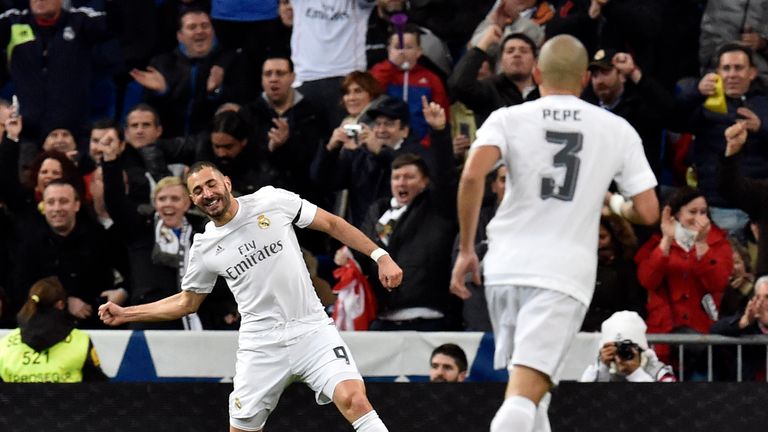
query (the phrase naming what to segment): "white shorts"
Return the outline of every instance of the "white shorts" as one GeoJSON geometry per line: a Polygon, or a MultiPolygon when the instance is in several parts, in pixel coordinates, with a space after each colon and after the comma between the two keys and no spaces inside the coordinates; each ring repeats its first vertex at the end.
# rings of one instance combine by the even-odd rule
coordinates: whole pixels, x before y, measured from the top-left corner
{"type": "Polygon", "coordinates": [[[249,432],[262,429],[269,415],[275,408],[282,393],[287,386],[296,381],[303,381],[315,392],[317,404],[330,404],[336,384],[346,380],[362,380],[350,351],[333,324],[308,324],[294,321],[269,330],[240,333],[233,390],[229,399],[230,425],[249,432]]]}
{"type": "Polygon", "coordinates": [[[511,370],[514,365],[526,366],[546,374],[555,385],[558,381],[558,377],[564,357],[581,326],[588,307],[572,297],[558,291],[534,287],[501,285],[486,287],[487,301],[495,339],[494,368],[499,369],[506,367],[511,370]]]}

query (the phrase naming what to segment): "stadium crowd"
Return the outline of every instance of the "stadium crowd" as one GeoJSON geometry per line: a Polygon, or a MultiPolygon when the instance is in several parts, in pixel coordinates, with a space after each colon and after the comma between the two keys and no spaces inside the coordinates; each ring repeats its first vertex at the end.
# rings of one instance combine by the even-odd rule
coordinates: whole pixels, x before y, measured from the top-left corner
{"type": "MultiPolygon", "coordinates": [[[[611,201],[601,219],[597,286],[582,331],[595,331],[617,311],[632,310],[645,319],[649,333],[699,333],[768,334],[768,298],[754,295],[754,281],[768,272],[763,191],[768,180],[768,96],[762,80],[768,76],[768,0],[496,0],[165,0],[0,0],[0,46],[4,47],[0,109],[0,327],[17,328],[17,316],[36,281],[55,275],[67,294],[65,308],[77,328],[104,328],[95,311],[106,300],[123,305],[150,303],[179,291],[194,233],[202,232],[206,219],[190,205],[183,178],[186,166],[208,159],[230,178],[236,197],[269,185],[287,189],[346,219],[387,250],[404,271],[402,286],[392,291],[381,287],[370,259],[353,254],[319,232],[297,230],[320,297],[330,314],[338,314],[344,285],[357,280],[369,299],[343,297],[364,305],[353,329],[444,331],[492,331],[481,286],[470,286],[474,296],[463,301],[448,291],[457,232],[456,191],[462,164],[477,130],[493,110],[539,98],[532,72],[540,45],[561,33],[577,36],[590,52],[591,83],[582,98],[622,117],[642,136],[645,152],[661,185],[657,191],[665,205],[658,230],[630,226],[611,201]],[[342,279],[333,296],[334,274],[342,279]]],[[[174,322],[131,325],[143,329],[237,329],[239,316],[232,296],[222,279],[197,313],[174,322]]],[[[488,176],[477,238],[480,257],[485,249],[484,229],[504,195],[505,167],[498,167],[488,176]]],[[[666,346],[654,348],[659,360],[674,366],[676,361],[666,346]]]]}

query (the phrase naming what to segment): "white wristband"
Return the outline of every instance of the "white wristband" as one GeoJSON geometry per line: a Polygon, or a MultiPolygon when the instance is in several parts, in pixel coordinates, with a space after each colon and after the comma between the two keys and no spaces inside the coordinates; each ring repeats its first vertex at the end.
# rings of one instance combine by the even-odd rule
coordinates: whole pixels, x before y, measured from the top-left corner
{"type": "Polygon", "coordinates": [[[385,255],[390,255],[387,251],[382,248],[376,248],[370,255],[371,258],[376,262],[378,262],[378,259],[385,255]]]}
{"type": "Polygon", "coordinates": [[[614,214],[618,215],[623,217],[622,212],[622,207],[626,200],[622,195],[618,194],[613,194],[609,200],[609,207],[614,214]]]}

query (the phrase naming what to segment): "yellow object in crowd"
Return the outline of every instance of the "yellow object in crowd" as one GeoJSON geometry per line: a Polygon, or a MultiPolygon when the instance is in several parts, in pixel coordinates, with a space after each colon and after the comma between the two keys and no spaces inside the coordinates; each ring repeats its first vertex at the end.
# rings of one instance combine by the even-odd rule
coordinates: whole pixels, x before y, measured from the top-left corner
{"type": "Polygon", "coordinates": [[[714,95],[710,96],[705,100],[704,104],[704,108],[713,112],[722,113],[727,113],[727,106],[724,91],[722,78],[718,75],[716,75],[715,87],[715,91],[714,95]]]}

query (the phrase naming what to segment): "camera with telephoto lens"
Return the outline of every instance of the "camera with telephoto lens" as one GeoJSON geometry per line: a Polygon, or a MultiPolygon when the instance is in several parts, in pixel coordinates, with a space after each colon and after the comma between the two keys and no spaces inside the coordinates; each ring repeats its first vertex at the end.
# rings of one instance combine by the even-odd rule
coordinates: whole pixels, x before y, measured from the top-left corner
{"type": "Polygon", "coordinates": [[[625,360],[632,360],[635,356],[635,350],[639,351],[639,346],[630,340],[625,340],[614,343],[617,348],[617,355],[620,359],[625,360]]]}
{"type": "Polygon", "coordinates": [[[353,138],[357,136],[362,130],[362,126],[359,124],[347,124],[342,127],[344,131],[347,136],[353,138]]]}

